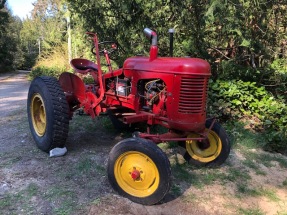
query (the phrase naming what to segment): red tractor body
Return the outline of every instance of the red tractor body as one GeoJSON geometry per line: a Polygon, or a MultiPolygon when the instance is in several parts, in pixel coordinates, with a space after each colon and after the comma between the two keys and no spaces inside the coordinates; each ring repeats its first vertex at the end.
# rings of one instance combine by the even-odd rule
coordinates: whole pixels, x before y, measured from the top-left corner
{"type": "MultiPolygon", "coordinates": [[[[195,58],[191,58],[157,57],[158,51],[156,39],[152,41],[150,51],[150,57],[145,57],[141,56],[128,58],[124,63],[123,68],[115,70],[112,70],[107,49],[103,51],[109,70],[106,74],[102,74],[99,51],[97,53],[97,65],[90,61],[85,59],[73,59],[71,63],[76,72],[84,74],[90,73],[95,80],[95,84],[85,85],[76,75],[65,73],[60,77],[60,83],[65,93],[72,112],[79,107],[83,107],[84,111],[88,114],[94,117],[107,110],[112,110],[120,121],[126,124],[132,124],[138,122],[145,122],[149,125],[159,124],[171,130],[165,135],[154,135],[141,133],[140,137],[151,139],[156,142],[171,140],[182,140],[180,138],[187,137],[187,132],[199,132],[203,139],[205,135],[206,107],[208,80],[211,74],[209,63],[201,59],[195,58]]],[[[98,40],[96,35],[93,35],[94,43],[95,48],[98,50],[98,40]]],[[[156,38],[155,32],[152,31],[147,33],[147,37],[156,38]]]]}
{"type": "MultiPolygon", "coordinates": [[[[132,123],[145,120],[149,124],[160,124],[168,128],[186,131],[201,131],[205,129],[206,113],[206,104],[208,79],[210,75],[210,66],[206,61],[195,58],[157,58],[151,61],[146,57],[133,57],[126,60],[123,67],[122,72],[117,74],[117,89],[122,88],[124,92],[117,90],[116,95],[106,90],[106,99],[105,104],[108,106],[120,105],[134,110],[136,114],[132,116],[127,116],[123,118],[125,123],[132,123]],[[165,87],[164,93],[159,93],[157,100],[151,105],[149,105],[149,96],[158,95],[151,89],[149,93],[142,85],[152,80],[156,80],[163,83],[165,87]],[[122,73],[124,78],[118,78],[122,73]]],[[[112,74],[104,75],[104,80],[108,80],[112,74]]]]}

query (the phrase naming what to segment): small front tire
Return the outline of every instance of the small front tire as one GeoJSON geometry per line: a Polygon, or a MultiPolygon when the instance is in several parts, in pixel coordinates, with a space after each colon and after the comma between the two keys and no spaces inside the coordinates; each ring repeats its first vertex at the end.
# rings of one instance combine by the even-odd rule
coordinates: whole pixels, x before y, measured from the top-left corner
{"type": "Polygon", "coordinates": [[[145,205],[152,205],[157,203],[164,198],[164,197],[169,191],[171,183],[170,184],[171,169],[169,161],[165,153],[150,140],[139,138],[129,138],[120,142],[113,147],[109,155],[108,168],[108,178],[113,188],[121,195],[128,198],[134,202],[145,205]]]}
{"type": "MultiPolygon", "coordinates": [[[[186,150],[184,154],[184,158],[191,164],[196,166],[200,166],[215,167],[223,164],[228,157],[230,153],[231,145],[227,134],[223,127],[217,122],[215,122],[212,127],[208,134],[207,138],[209,143],[207,147],[202,143],[195,140],[191,141],[181,142],[180,145],[185,147],[186,150]]],[[[213,120],[207,120],[205,125],[207,130],[211,125],[213,120]]],[[[196,138],[200,135],[192,133],[188,137],[196,138]]]]}

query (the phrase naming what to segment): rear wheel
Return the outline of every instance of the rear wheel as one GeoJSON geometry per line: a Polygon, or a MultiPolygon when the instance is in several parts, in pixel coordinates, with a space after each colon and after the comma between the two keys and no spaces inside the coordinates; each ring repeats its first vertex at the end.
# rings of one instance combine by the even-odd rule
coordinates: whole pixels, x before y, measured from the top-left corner
{"type": "Polygon", "coordinates": [[[163,199],[170,189],[170,182],[171,170],[169,161],[164,152],[151,141],[139,138],[130,138],[122,141],[114,146],[109,155],[108,170],[108,178],[113,188],[121,195],[128,198],[134,202],[146,205],[151,205],[156,203],[163,199]]]}
{"type": "Polygon", "coordinates": [[[50,77],[42,77],[38,77],[33,80],[30,86],[28,95],[27,104],[28,119],[31,132],[34,139],[38,147],[43,151],[48,152],[52,149],[58,147],[64,147],[66,139],[68,135],[69,119],[69,113],[68,115],[69,108],[63,91],[58,83],[57,79],[50,77]]]}
{"type": "MultiPolygon", "coordinates": [[[[215,122],[213,126],[209,132],[206,141],[200,142],[196,140],[186,141],[183,145],[185,146],[186,150],[184,157],[188,162],[194,165],[201,166],[208,166],[212,167],[214,166],[218,166],[225,162],[229,155],[230,151],[230,142],[227,134],[223,127],[219,123],[215,122]]],[[[199,137],[199,134],[192,133],[187,137],[194,138],[199,137]]],[[[206,129],[208,129],[212,123],[212,120],[208,120],[206,123],[206,129]]]]}

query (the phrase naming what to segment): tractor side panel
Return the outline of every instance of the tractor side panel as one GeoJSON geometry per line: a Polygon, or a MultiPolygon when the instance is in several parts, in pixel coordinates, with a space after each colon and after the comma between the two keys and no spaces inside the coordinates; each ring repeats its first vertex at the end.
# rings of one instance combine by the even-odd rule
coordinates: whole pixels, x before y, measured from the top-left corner
{"type": "Polygon", "coordinates": [[[182,130],[189,131],[189,130],[198,131],[205,129],[206,113],[207,90],[208,86],[208,76],[180,75],[175,75],[174,78],[173,93],[172,91],[173,97],[172,103],[168,111],[168,118],[171,120],[169,124],[173,127],[178,127],[182,130]]]}

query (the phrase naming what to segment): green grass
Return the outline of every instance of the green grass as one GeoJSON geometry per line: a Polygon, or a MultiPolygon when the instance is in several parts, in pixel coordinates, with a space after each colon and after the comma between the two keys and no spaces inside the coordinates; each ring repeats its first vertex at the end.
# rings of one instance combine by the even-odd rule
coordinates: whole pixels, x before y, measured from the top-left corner
{"type": "Polygon", "coordinates": [[[76,164],[75,170],[80,173],[82,174],[83,173],[87,174],[88,173],[93,170],[94,166],[93,168],[93,164],[92,162],[89,158],[85,158],[81,160],[76,164]]]}
{"type": "Polygon", "coordinates": [[[179,181],[183,181],[188,183],[192,183],[194,180],[194,175],[190,174],[187,167],[186,169],[186,165],[177,165],[179,164],[172,166],[172,173],[175,179],[179,181]]]}
{"type": "Polygon", "coordinates": [[[265,214],[262,210],[258,208],[252,209],[247,209],[239,208],[238,213],[244,215],[263,215],[265,214]]]}
{"type": "Polygon", "coordinates": [[[79,175],[86,174],[88,175],[94,172],[98,173],[102,175],[106,172],[104,167],[97,164],[97,162],[88,157],[85,157],[81,159],[75,164],[72,169],[73,169],[74,173],[79,175]]]}
{"type": "Polygon", "coordinates": [[[274,161],[277,161],[282,168],[287,168],[287,158],[280,155],[280,158],[279,155],[273,157],[274,161]]]}
{"type": "Polygon", "coordinates": [[[55,203],[55,205],[53,209],[53,213],[55,214],[62,215],[66,215],[70,214],[76,209],[80,207],[80,205],[74,203],[78,201],[78,199],[76,194],[74,190],[73,192],[73,188],[67,188],[60,185],[55,185],[47,190],[44,196],[44,198],[50,201],[55,203]]]}
{"type": "Polygon", "coordinates": [[[274,166],[273,161],[278,162],[279,166],[283,168],[287,168],[287,158],[286,158],[281,155],[267,153],[261,152],[253,152],[249,150],[244,149],[242,150],[241,150],[246,158],[246,159],[247,160],[242,163],[249,167],[254,169],[258,169],[257,168],[255,163],[260,163],[266,166],[266,167],[270,167],[274,166]],[[253,165],[252,163],[253,161],[253,165]]]}
{"type": "Polygon", "coordinates": [[[97,198],[91,202],[91,204],[99,206],[101,202],[101,198],[97,198]]]}
{"type": "Polygon", "coordinates": [[[283,186],[287,188],[287,179],[285,179],[282,183],[283,186]]]}
{"type": "Polygon", "coordinates": [[[181,195],[182,193],[180,186],[175,184],[172,184],[171,191],[172,194],[177,197],[181,195]]]}
{"type": "Polygon", "coordinates": [[[14,203],[13,203],[15,200],[12,195],[4,195],[4,197],[0,198],[0,210],[5,210],[3,209],[11,207],[14,203]]]}
{"type": "Polygon", "coordinates": [[[71,131],[79,131],[77,130],[83,131],[92,132],[96,130],[100,126],[106,128],[108,128],[113,129],[112,125],[108,117],[109,116],[103,115],[99,116],[94,119],[91,118],[91,116],[85,114],[81,115],[79,115],[77,111],[76,111],[70,124],[70,127],[71,131]]]}
{"type": "Polygon", "coordinates": [[[31,211],[33,210],[33,204],[31,203],[31,199],[33,196],[37,196],[39,193],[39,187],[37,184],[31,183],[25,188],[17,193],[13,194],[10,193],[5,195],[1,198],[0,199],[0,211],[7,211],[7,210],[11,211],[11,214],[13,214],[17,207],[21,208],[21,212],[22,210],[23,214],[27,214],[31,211]]]}
{"type": "Polygon", "coordinates": [[[281,199],[277,196],[276,191],[272,190],[273,189],[262,188],[260,189],[259,190],[260,194],[263,196],[264,196],[270,200],[274,202],[279,202],[280,200],[281,199]]]}
{"type": "Polygon", "coordinates": [[[193,193],[187,193],[189,194],[185,195],[181,198],[183,201],[183,202],[188,203],[193,203],[198,201],[202,201],[193,193]]]}
{"type": "Polygon", "coordinates": [[[251,179],[250,175],[248,174],[247,170],[243,169],[238,169],[234,167],[230,167],[232,168],[229,168],[228,172],[225,178],[224,179],[229,181],[234,182],[238,181],[245,182],[251,179]]]}
{"type": "Polygon", "coordinates": [[[5,160],[4,158],[1,158],[0,168],[9,168],[11,167],[18,162],[21,161],[22,157],[21,156],[11,157],[5,156],[5,160]]]}
{"type": "Polygon", "coordinates": [[[245,165],[247,167],[248,167],[254,170],[257,175],[266,175],[266,172],[265,172],[261,170],[259,165],[257,164],[259,163],[256,163],[252,160],[249,159],[245,160],[242,162],[244,166],[245,165]]]}
{"type": "Polygon", "coordinates": [[[262,134],[254,132],[248,129],[244,129],[245,124],[241,122],[233,121],[229,121],[228,123],[224,124],[224,126],[230,137],[231,141],[232,144],[234,148],[239,148],[242,146],[249,149],[257,148],[261,148],[262,147],[266,144],[266,140],[263,138],[262,134]]]}
{"type": "Polygon", "coordinates": [[[247,184],[245,183],[238,182],[236,185],[237,187],[237,191],[241,194],[251,196],[260,196],[261,194],[258,190],[250,188],[249,188],[247,184]]]}
{"type": "Polygon", "coordinates": [[[87,155],[84,157],[79,158],[77,162],[73,163],[67,167],[65,169],[61,170],[57,173],[61,180],[75,180],[73,179],[88,181],[86,180],[90,180],[92,184],[96,183],[98,182],[93,180],[95,179],[93,178],[101,176],[106,175],[106,170],[104,166],[100,165],[97,161],[93,159],[92,155],[87,155]]]}
{"type": "Polygon", "coordinates": [[[243,188],[240,184],[247,184],[251,177],[246,169],[239,169],[234,167],[230,167],[226,168],[226,171],[222,171],[219,169],[212,169],[206,168],[196,169],[188,164],[181,165],[177,164],[177,165],[172,166],[172,171],[175,182],[180,184],[185,183],[192,185],[197,188],[202,189],[207,185],[211,185],[219,182],[222,185],[226,185],[226,183],[230,182],[234,183],[239,184],[239,190],[245,193],[254,193],[251,195],[255,195],[256,191],[252,191],[251,189],[247,190],[247,187],[244,191],[243,188]]]}

